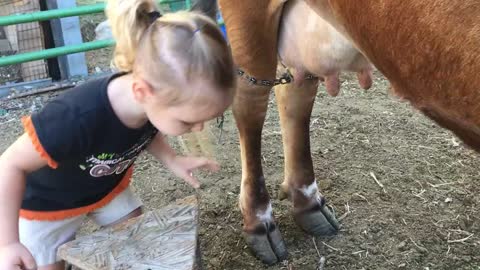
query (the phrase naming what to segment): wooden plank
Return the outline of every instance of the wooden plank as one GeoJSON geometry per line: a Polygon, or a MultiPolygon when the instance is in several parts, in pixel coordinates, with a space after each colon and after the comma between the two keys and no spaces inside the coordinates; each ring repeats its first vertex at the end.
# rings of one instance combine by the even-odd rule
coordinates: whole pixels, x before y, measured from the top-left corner
{"type": "Polygon", "coordinates": [[[148,212],[143,215],[112,228],[102,229],[92,234],[79,238],[60,247],[58,253],[58,257],[83,270],[162,270],[186,270],[199,269],[199,255],[197,242],[198,236],[198,202],[195,196],[190,196],[164,208],[148,212]]]}

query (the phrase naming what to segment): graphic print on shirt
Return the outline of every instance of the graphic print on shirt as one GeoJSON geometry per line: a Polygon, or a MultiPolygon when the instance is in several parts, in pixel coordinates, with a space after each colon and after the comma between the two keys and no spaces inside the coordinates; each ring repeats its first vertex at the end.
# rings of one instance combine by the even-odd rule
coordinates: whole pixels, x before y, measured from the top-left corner
{"type": "Polygon", "coordinates": [[[80,169],[84,170],[88,170],[90,175],[93,177],[99,177],[106,176],[114,174],[121,174],[132,165],[138,156],[148,145],[153,139],[157,131],[147,132],[138,142],[125,152],[121,153],[100,153],[92,155],[86,158],[86,164],[79,164],[80,169]]]}

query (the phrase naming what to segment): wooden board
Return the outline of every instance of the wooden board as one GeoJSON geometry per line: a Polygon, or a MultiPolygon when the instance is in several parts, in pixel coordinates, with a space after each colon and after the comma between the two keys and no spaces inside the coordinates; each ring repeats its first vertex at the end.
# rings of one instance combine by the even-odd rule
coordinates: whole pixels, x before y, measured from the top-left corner
{"type": "Polygon", "coordinates": [[[198,235],[198,202],[195,196],[190,196],[164,208],[148,212],[137,218],[128,221],[115,227],[102,229],[92,234],[79,238],[60,247],[57,256],[71,264],[84,270],[148,270],[185,270],[200,269],[200,256],[197,243],[198,235]]]}

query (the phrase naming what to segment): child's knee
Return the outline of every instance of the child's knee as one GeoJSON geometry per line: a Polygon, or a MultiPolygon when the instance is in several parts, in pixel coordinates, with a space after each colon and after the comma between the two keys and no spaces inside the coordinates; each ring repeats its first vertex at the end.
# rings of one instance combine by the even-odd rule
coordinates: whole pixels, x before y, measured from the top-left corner
{"type": "Polygon", "coordinates": [[[19,235],[20,241],[29,251],[35,259],[38,266],[39,266],[38,270],[51,269],[63,269],[58,267],[64,264],[57,261],[57,251],[60,246],[69,241],[73,240],[76,233],[86,216],[79,216],[77,217],[55,221],[47,221],[29,220],[22,218],[19,219],[19,235]]]}
{"type": "Polygon", "coordinates": [[[65,263],[62,261],[56,263],[44,266],[41,266],[36,269],[38,270],[65,270],[65,263]]]}
{"type": "Polygon", "coordinates": [[[132,218],[138,217],[138,216],[142,215],[143,212],[142,207],[139,207],[137,208],[125,216],[109,224],[102,226],[105,227],[109,227],[117,225],[122,223],[132,218]]]}
{"type": "Polygon", "coordinates": [[[104,227],[111,226],[122,222],[132,217],[139,216],[142,212],[141,208],[143,204],[141,201],[134,193],[130,188],[128,188],[118,195],[109,203],[103,207],[95,210],[87,215],[94,220],[97,225],[104,227]]]}

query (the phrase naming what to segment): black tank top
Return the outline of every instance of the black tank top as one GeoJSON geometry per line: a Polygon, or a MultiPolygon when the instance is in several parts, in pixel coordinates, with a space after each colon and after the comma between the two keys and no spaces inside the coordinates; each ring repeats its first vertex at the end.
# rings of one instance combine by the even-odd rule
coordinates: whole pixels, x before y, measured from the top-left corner
{"type": "Polygon", "coordinates": [[[42,168],[32,173],[27,176],[26,187],[22,204],[22,210],[44,212],[81,208],[93,210],[85,207],[99,202],[115,189],[124,178],[137,157],[148,145],[157,133],[156,129],[149,123],[138,129],[132,129],[125,126],[114,113],[107,95],[107,86],[112,79],[123,74],[115,74],[109,76],[88,81],[64,93],[50,102],[40,111],[25,119],[24,124],[38,151],[49,160],[49,165],[42,168]]]}

